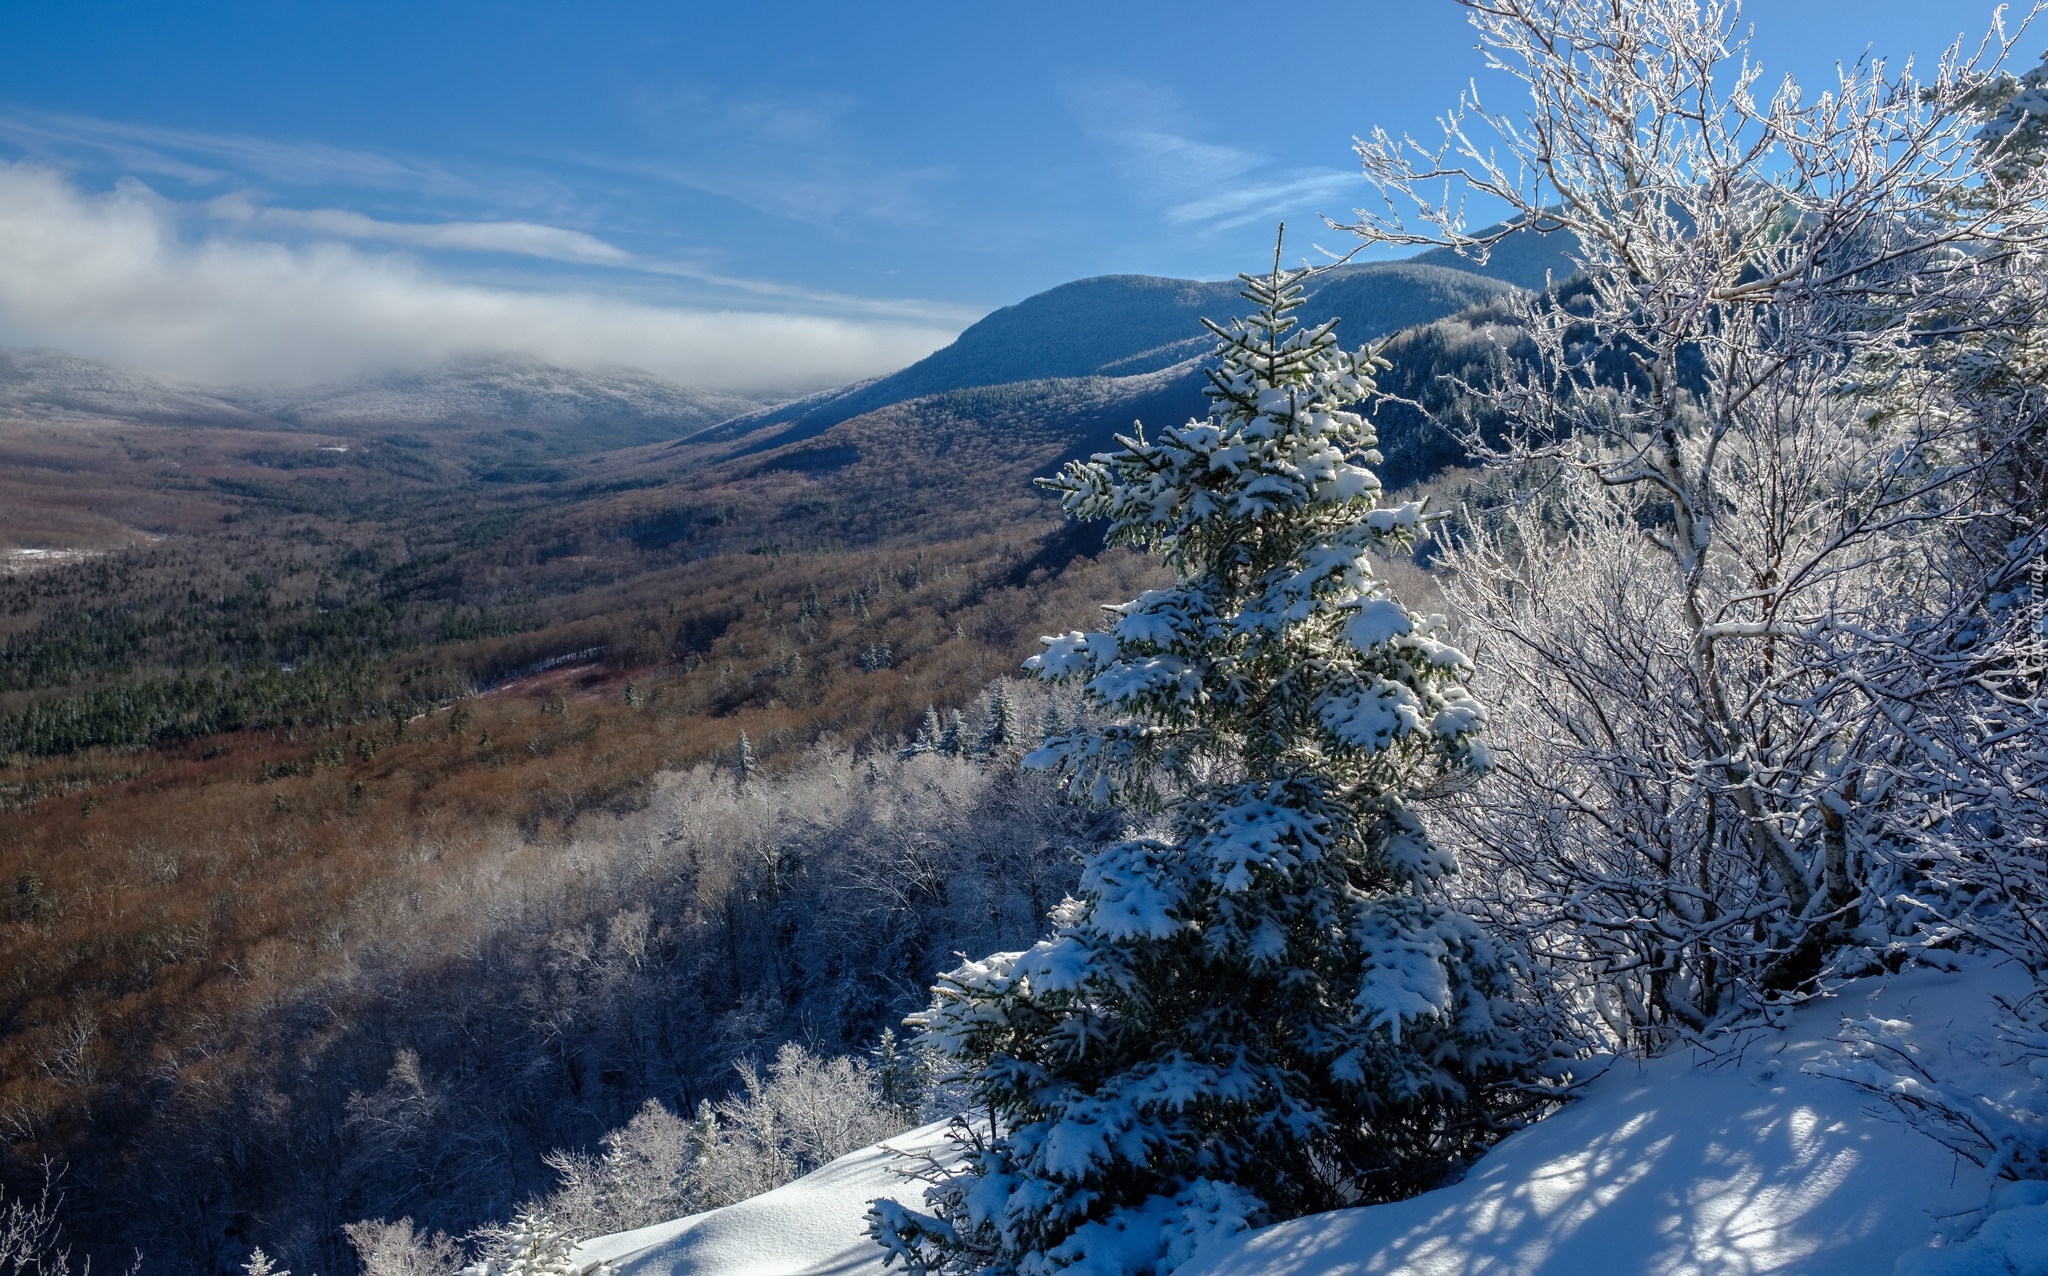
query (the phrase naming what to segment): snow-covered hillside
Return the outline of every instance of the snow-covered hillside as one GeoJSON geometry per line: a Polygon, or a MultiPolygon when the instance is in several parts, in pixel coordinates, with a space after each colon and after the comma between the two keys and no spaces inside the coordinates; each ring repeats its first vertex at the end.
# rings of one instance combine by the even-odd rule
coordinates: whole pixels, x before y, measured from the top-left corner
{"type": "Polygon", "coordinates": [[[0,420],[98,418],[136,422],[318,431],[345,435],[396,429],[523,428],[566,438],[587,434],[603,446],[626,446],[683,437],[713,424],[764,408],[764,400],[695,389],[634,369],[577,370],[522,359],[481,357],[455,360],[430,369],[367,376],[340,383],[306,386],[190,387],[55,350],[0,348],[0,420]]]}
{"type": "Polygon", "coordinates": [[[215,424],[239,427],[260,427],[272,424],[245,406],[222,398],[211,392],[186,387],[57,350],[0,348],[0,420],[23,419],[42,421],[101,418],[135,421],[215,424]]]}
{"type": "Polygon", "coordinates": [[[1925,969],[1849,984],[1838,998],[1796,1012],[1784,1030],[1753,1033],[1716,1057],[1683,1051],[1646,1063],[1622,1060],[1589,1086],[1579,1103],[1498,1145],[1460,1184],[1409,1201],[1300,1219],[1236,1238],[1193,1260],[1181,1276],[1477,1276],[1762,1276],[1866,1276],[1891,1272],[1902,1253],[1927,1247],[1945,1220],[1984,1204],[1983,1173],[1899,1122],[1891,1108],[1846,1082],[1801,1071],[1842,1053],[1835,1037],[1844,1018],[1905,1020],[1936,1074],[1972,1066],[1990,1032],[1993,992],[2023,993],[2025,977],[2009,967],[1954,973],[1925,969]]]}
{"type": "Polygon", "coordinates": [[[525,359],[479,357],[453,361],[429,370],[372,376],[330,385],[240,389],[221,393],[250,409],[299,428],[347,433],[366,429],[515,426],[546,429],[584,428],[596,422],[637,442],[677,437],[762,407],[761,400],[691,388],[629,367],[595,371],[564,368],[525,359]]]}
{"type": "MultiPolygon", "coordinates": [[[[1935,1238],[1985,1205],[1983,1173],[1899,1122],[1892,1109],[1862,1089],[1818,1072],[1842,1057],[1840,1023],[1874,1017],[1907,1023],[1903,1033],[1935,1075],[1979,1075],[1980,1085],[2032,1086],[2034,1077],[1983,1071],[1997,996],[2023,994],[2026,979],[2015,967],[1983,964],[1956,973],[1922,968],[1850,984],[1839,996],[1793,1013],[1782,1028],[1743,1034],[1718,1053],[1683,1051],[1653,1061],[1613,1063],[1567,1110],[1502,1142],[1456,1186],[1404,1202],[1312,1216],[1238,1236],[1199,1253],[1177,1276],[1759,1276],[1867,1276],[1900,1270],[1922,1276],[2045,1271],[2018,1258],[2048,1207],[2008,1190],[1990,1228],[2001,1248],[1971,1243],[1930,1251],[1935,1238]]],[[[610,1258],[621,1276],[848,1276],[881,1272],[880,1252],[861,1234],[866,1200],[880,1195],[915,1204],[920,1188],[896,1171],[944,1145],[944,1126],[934,1125],[840,1159],[804,1179],[738,1205],[586,1243],[577,1254],[587,1264],[610,1258]]]]}

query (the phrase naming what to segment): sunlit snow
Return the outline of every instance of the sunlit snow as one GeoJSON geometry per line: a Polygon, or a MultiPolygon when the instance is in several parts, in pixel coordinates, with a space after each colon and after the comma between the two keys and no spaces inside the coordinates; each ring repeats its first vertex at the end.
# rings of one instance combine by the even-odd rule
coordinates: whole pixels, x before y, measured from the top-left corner
{"type": "MultiPolygon", "coordinates": [[[[1894,1020],[1937,1068],[1968,1069],[1991,1032],[1992,995],[2023,992],[2024,975],[1985,964],[1957,973],[1923,969],[1849,984],[1838,996],[1794,1012],[1785,1029],[1753,1031],[1717,1055],[1686,1049],[1650,1062],[1620,1061],[1588,1085],[1581,1101],[1496,1147],[1458,1185],[1403,1202],[1313,1216],[1207,1243],[1177,1276],[1809,1276],[1939,1276],[2011,1271],[2048,1237],[2048,1190],[2012,1184],[1978,1238],[1932,1249],[1936,1236],[1986,1203],[1982,1172],[1899,1123],[1888,1108],[1842,1080],[1801,1072],[1842,1053],[1835,1036],[1844,1020],[1894,1020]]],[[[576,1255],[584,1264],[611,1258],[620,1276],[880,1276],[882,1251],[862,1233],[867,1200],[880,1196],[919,1206],[921,1188],[897,1172],[946,1147],[943,1125],[931,1125],[876,1147],[851,1154],[786,1187],[734,1206],[586,1243],[576,1255]]]]}

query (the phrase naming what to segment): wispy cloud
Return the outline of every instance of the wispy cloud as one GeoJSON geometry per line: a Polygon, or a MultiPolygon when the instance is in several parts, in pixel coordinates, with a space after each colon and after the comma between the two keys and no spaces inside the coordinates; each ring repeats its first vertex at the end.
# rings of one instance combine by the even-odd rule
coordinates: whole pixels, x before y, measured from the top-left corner
{"type": "Polygon", "coordinates": [[[831,228],[850,218],[900,225],[931,224],[938,216],[939,192],[955,173],[946,165],[904,165],[878,161],[863,147],[848,120],[860,103],[845,95],[817,94],[806,97],[746,98],[727,91],[687,85],[659,93],[643,93],[638,100],[639,115],[660,160],[585,158],[587,166],[679,185],[806,225],[831,228]]]}
{"type": "MultiPolygon", "coordinates": [[[[1307,206],[1318,206],[1358,190],[1364,182],[1361,174],[1345,170],[1321,169],[1296,169],[1229,185],[1165,209],[1168,219],[1178,224],[1199,223],[1221,231],[1257,221],[1268,221],[1307,206]]],[[[1348,200],[1340,203],[1342,211],[1350,208],[1348,200]]]]}
{"type": "Polygon", "coordinates": [[[1153,199],[1179,201],[1192,192],[1231,182],[1262,164],[1259,156],[1242,148],[1198,139],[1191,134],[1200,126],[1177,93],[1165,87],[1130,79],[1106,78],[1070,87],[1067,98],[1085,134],[1115,155],[1122,178],[1153,199]]]}
{"type": "Polygon", "coordinates": [[[648,273],[674,276],[753,296],[800,303],[808,309],[920,322],[962,328],[987,314],[987,307],[972,307],[914,298],[874,298],[817,289],[775,281],[738,277],[686,263],[634,259],[634,267],[648,273]]]}
{"type": "MultiPolygon", "coordinates": [[[[508,185],[503,174],[488,178],[415,157],[315,143],[293,142],[244,134],[179,129],[63,114],[15,112],[0,114],[0,138],[28,156],[63,167],[89,154],[126,173],[172,178],[196,187],[255,178],[284,186],[345,186],[446,195],[475,195],[487,188],[508,185]]],[[[511,184],[528,191],[539,179],[523,174],[511,184]]]]}
{"type": "MultiPolygon", "coordinates": [[[[530,219],[393,220],[339,207],[294,208],[270,201],[281,190],[322,190],[344,198],[382,191],[403,200],[548,212],[582,205],[558,172],[477,165],[459,169],[417,157],[230,133],[175,129],[70,115],[0,111],[0,145],[60,171],[99,170],[230,192],[205,202],[207,214],[258,230],[273,228],[344,241],[397,244],[432,252],[496,253],[694,281],[718,291],[835,314],[964,327],[981,310],[919,299],[866,297],[740,275],[673,249],[653,254],[633,251],[597,234],[530,219]]],[[[681,159],[623,159],[584,152],[535,162],[685,187],[801,224],[830,230],[848,218],[922,225],[932,213],[923,192],[945,177],[945,169],[890,168],[858,159],[842,119],[852,100],[822,95],[802,100],[745,100],[692,90],[661,99],[643,112],[658,128],[686,141],[681,159]]]]}
{"type": "Polygon", "coordinates": [[[228,196],[208,203],[213,216],[234,221],[284,226],[335,238],[396,243],[426,248],[513,254],[574,263],[617,265],[631,263],[634,255],[594,236],[575,230],[523,221],[392,222],[341,209],[293,209],[257,206],[243,196],[228,196]]]}
{"type": "Polygon", "coordinates": [[[1330,168],[1282,168],[1265,155],[1244,147],[1200,138],[1204,124],[1170,88],[1135,80],[1101,79],[1069,88],[1069,102],[1085,134],[1113,156],[1118,173],[1172,225],[1195,230],[1224,230],[1296,211],[1335,197],[1361,184],[1363,178],[1356,171],[1330,168]]]}
{"type": "Polygon", "coordinates": [[[982,310],[918,299],[865,297],[734,275],[701,264],[639,255],[581,231],[524,221],[393,222],[342,209],[295,209],[261,206],[237,193],[206,202],[205,209],[213,218],[253,227],[284,227],[314,235],[346,240],[384,242],[428,249],[514,255],[691,280],[723,291],[799,304],[810,310],[962,327],[981,316],[982,310]]]}
{"type": "MultiPolygon", "coordinates": [[[[180,207],[131,179],[104,196],[87,194],[53,168],[0,163],[0,342],[61,346],[197,381],[312,380],[375,368],[423,364],[466,353],[524,354],[574,366],[639,366],[701,387],[746,391],[798,390],[842,382],[898,368],[949,340],[957,327],[906,320],[862,319],[773,311],[698,309],[650,304],[584,291],[527,291],[462,283],[439,274],[410,255],[367,252],[349,243],[284,244],[253,239],[236,223],[187,239],[180,207]]],[[[572,230],[520,223],[460,223],[452,236],[588,251],[572,230]]],[[[316,233],[344,239],[406,242],[381,222],[318,209],[316,233]]],[[[440,233],[424,226],[402,234],[440,233]]]]}

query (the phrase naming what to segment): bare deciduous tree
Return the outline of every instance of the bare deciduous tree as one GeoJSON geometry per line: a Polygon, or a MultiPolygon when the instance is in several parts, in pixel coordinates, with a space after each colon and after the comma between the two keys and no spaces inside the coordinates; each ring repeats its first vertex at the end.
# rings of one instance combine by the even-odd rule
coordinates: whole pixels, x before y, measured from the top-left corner
{"type": "Polygon", "coordinates": [[[1912,811],[1952,782],[1931,766],[1939,727],[1997,656],[1957,646],[1983,616],[1990,579],[2014,565],[1957,552],[2013,511],[2014,490],[1998,480],[2027,427],[2009,414],[1968,409],[1967,350],[2034,330],[2046,173],[2012,161],[2021,131],[1984,128],[2017,34],[1999,28],[1973,53],[1951,47],[1925,75],[1863,60],[1810,100],[1789,77],[1771,85],[1751,57],[1737,6],[1720,0],[1463,0],[1493,68],[1526,92],[1512,113],[1467,93],[1433,145],[1376,133],[1358,149],[1385,202],[1350,228],[1374,243],[1447,245],[1480,258],[1512,233],[1566,235],[1581,275],[1523,300],[1518,317],[1535,353],[1498,384],[1470,387],[1509,423],[1504,436],[1465,441],[1509,477],[1504,500],[1471,520],[1445,556],[1451,598],[1488,640],[1475,652],[1495,715],[1501,770],[1459,810],[1483,882],[1536,903],[1495,912],[1563,982],[1570,1010],[1597,1012],[1614,1034],[1645,1046],[1810,984],[1845,947],[1872,944],[1912,811]],[[1510,210],[1497,228],[1469,229],[1457,188],[1510,210]]]}
{"type": "Polygon", "coordinates": [[[411,1217],[395,1221],[365,1220],[344,1226],[343,1232],[362,1265],[363,1276],[453,1276],[463,1267],[463,1255],[455,1242],[442,1233],[429,1234],[415,1227],[411,1217]]]}
{"type": "Polygon", "coordinates": [[[58,1215],[55,1176],[46,1165],[43,1187],[39,1195],[33,1198],[16,1195],[10,1198],[0,1190],[0,1272],[7,1276],[71,1276],[70,1249],[64,1242],[58,1215]]]}

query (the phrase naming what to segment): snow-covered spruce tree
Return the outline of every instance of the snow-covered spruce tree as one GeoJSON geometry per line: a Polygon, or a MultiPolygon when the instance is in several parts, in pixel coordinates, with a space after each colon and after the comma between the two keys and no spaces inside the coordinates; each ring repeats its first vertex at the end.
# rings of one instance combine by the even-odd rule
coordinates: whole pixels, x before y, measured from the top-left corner
{"type": "Polygon", "coordinates": [[[1111,541],[1161,552],[1181,581],[1113,609],[1110,631],[1053,638],[1029,666],[1048,679],[1076,679],[1110,726],[1058,735],[1028,757],[1099,800],[1118,799],[1156,817],[1156,827],[1090,857],[1077,894],[1052,911],[1053,933],[1031,949],[970,962],[944,976],[921,1023],[925,1042],[957,1068],[977,1107],[961,1124],[965,1166],[930,1189],[928,1214],[877,1201],[870,1229],[912,1272],[1167,1273],[1206,1237],[1353,1201],[1403,1195],[1442,1182],[1498,1128],[1490,1103],[1527,1051],[1509,1022],[1511,981],[1478,927],[1434,898],[1431,883],[1454,869],[1415,816],[1413,798],[1487,766],[1480,707],[1462,686],[1469,661],[1444,640],[1442,618],[1411,615],[1374,575],[1368,555],[1401,551],[1423,516],[1419,504],[1379,509],[1373,432],[1348,406],[1373,392],[1370,358],[1340,350],[1333,325],[1296,326],[1305,272],[1280,269],[1245,278],[1253,317],[1222,329],[1208,419],[1134,439],[1049,481],[1072,517],[1111,519],[1111,541]]]}
{"type": "Polygon", "coordinates": [[[945,725],[934,751],[947,756],[956,757],[966,756],[968,747],[963,736],[965,728],[959,710],[948,710],[945,725]]]}
{"type": "Polygon", "coordinates": [[[750,742],[745,732],[740,731],[734,767],[735,781],[743,788],[752,777],[756,769],[755,756],[750,742]]]}
{"type": "Polygon", "coordinates": [[[973,750],[974,756],[991,763],[1003,761],[1014,757],[1023,735],[1017,708],[1007,682],[999,682],[990,697],[986,724],[973,750]]]}
{"type": "Polygon", "coordinates": [[[248,1261],[242,1265],[245,1276],[291,1276],[290,1270],[277,1267],[276,1262],[259,1247],[251,1251],[248,1261]]]}
{"type": "Polygon", "coordinates": [[[935,706],[928,706],[927,712],[911,744],[899,751],[899,757],[907,758],[936,751],[943,736],[943,728],[935,706]]]}

